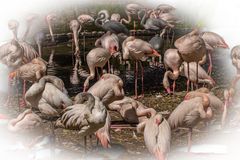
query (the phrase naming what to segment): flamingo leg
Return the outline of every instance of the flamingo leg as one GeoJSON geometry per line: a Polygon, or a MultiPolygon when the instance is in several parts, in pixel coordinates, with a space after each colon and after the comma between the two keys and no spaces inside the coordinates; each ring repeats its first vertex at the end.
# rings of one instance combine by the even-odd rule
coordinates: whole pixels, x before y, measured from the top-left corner
{"type": "Polygon", "coordinates": [[[84,150],[86,154],[87,148],[87,136],[84,136],[84,150]]]}
{"type": "Polygon", "coordinates": [[[27,81],[23,80],[23,89],[22,96],[20,100],[20,106],[18,106],[24,108],[26,105],[24,98],[26,91],[26,82],[27,81]]]}
{"type": "Polygon", "coordinates": [[[53,64],[53,59],[55,52],[54,48],[53,50],[52,48],[51,52],[48,63],[51,65],[53,64]]]}
{"type": "Polygon", "coordinates": [[[187,68],[188,74],[187,87],[187,93],[189,90],[190,77],[189,64],[187,61],[187,68]]]}
{"type": "Polygon", "coordinates": [[[196,89],[198,89],[198,62],[196,62],[196,89]]]}
{"type": "Polygon", "coordinates": [[[134,19],[133,24],[134,29],[133,36],[136,36],[136,21],[134,19]]]}
{"type": "Polygon", "coordinates": [[[97,76],[97,80],[101,79],[100,78],[99,72],[97,67],[95,68],[96,70],[97,76]]]}
{"type": "Polygon", "coordinates": [[[188,152],[190,152],[192,143],[192,128],[189,128],[188,137],[188,152]]]}
{"type": "Polygon", "coordinates": [[[173,90],[173,95],[175,92],[176,84],[176,80],[175,79],[172,86],[173,90]]]}
{"type": "Polygon", "coordinates": [[[108,65],[108,73],[111,73],[110,60],[107,61],[108,65]]]}
{"type": "Polygon", "coordinates": [[[72,64],[74,67],[74,44],[73,41],[74,43],[74,38],[72,36],[72,64]]]}
{"type": "Polygon", "coordinates": [[[42,57],[42,48],[40,43],[36,44],[38,45],[38,49],[39,57],[42,57]]]}
{"type": "Polygon", "coordinates": [[[101,75],[105,74],[103,72],[103,67],[101,67],[101,75]]]}
{"type": "Polygon", "coordinates": [[[228,100],[226,100],[224,106],[221,120],[221,127],[223,128],[225,124],[228,111],[227,109],[228,107],[228,100]]]}
{"type": "Polygon", "coordinates": [[[141,70],[141,74],[142,88],[142,93],[140,97],[144,97],[144,69],[141,61],[140,63],[141,70]]]}
{"type": "Polygon", "coordinates": [[[138,86],[137,85],[138,71],[138,61],[136,61],[135,64],[135,99],[139,98],[138,97],[137,88],[138,86]]]}
{"type": "Polygon", "coordinates": [[[83,40],[83,50],[84,58],[84,62],[86,62],[86,57],[85,50],[86,46],[85,39],[85,31],[84,29],[83,40]]]}
{"type": "Polygon", "coordinates": [[[80,63],[79,59],[80,60],[78,56],[80,55],[76,55],[75,58],[75,63],[74,70],[77,70],[78,68],[78,64],[80,63]]]}
{"type": "Polygon", "coordinates": [[[208,52],[209,61],[208,74],[211,76],[213,64],[212,63],[212,58],[211,53],[208,52]]]}

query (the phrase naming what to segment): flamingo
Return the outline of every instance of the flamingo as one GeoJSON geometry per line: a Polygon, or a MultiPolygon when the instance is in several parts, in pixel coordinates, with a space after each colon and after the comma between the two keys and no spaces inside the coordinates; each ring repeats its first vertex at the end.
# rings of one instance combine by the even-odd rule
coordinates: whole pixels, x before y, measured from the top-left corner
{"type": "Polygon", "coordinates": [[[119,100],[123,98],[124,97],[123,82],[121,78],[115,75],[111,74],[103,74],[99,80],[91,87],[89,89],[87,92],[88,92],[95,96],[100,98],[100,99],[107,108],[109,104],[116,100],[119,100]]]}
{"type": "Polygon", "coordinates": [[[137,15],[138,17],[138,19],[140,19],[140,15],[141,11],[145,9],[146,8],[142,5],[135,3],[129,3],[131,4],[127,4],[126,7],[125,12],[128,18],[128,19],[123,18],[119,21],[122,23],[124,23],[128,24],[132,21],[132,17],[130,16],[134,15],[137,15]]]}
{"type": "Polygon", "coordinates": [[[76,96],[78,96],[78,101],[75,101],[75,104],[71,106],[66,107],[62,112],[62,113],[61,117],[57,120],[56,125],[57,127],[61,127],[67,129],[75,130],[79,130],[80,135],[85,137],[84,138],[84,144],[86,148],[86,136],[94,133],[99,129],[104,126],[106,120],[107,114],[106,108],[105,107],[98,97],[94,97],[92,94],[84,92],[85,93],[80,93],[76,96]]]}
{"type": "Polygon", "coordinates": [[[144,130],[144,138],[145,144],[151,154],[153,154],[157,160],[166,160],[167,155],[170,150],[171,133],[171,129],[166,119],[159,113],[157,113],[156,111],[151,113],[151,117],[147,120],[141,123],[140,124],[140,130],[144,130]]]}
{"type": "Polygon", "coordinates": [[[165,51],[164,56],[164,64],[167,71],[164,73],[163,84],[164,88],[166,89],[168,94],[172,93],[171,92],[170,85],[168,79],[168,78],[172,78],[170,79],[174,80],[172,88],[173,88],[173,93],[175,92],[176,84],[176,80],[179,76],[180,72],[180,67],[182,63],[182,60],[177,50],[178,49],[169,49],[165,51]],[[168,70],[169,67],[172,71],[168,70]]]}
{"type": "MultiPolygon", "coordinates": [[[[153,113],[156,111],[152,108],[149,108],[144,105],[140,102],[129,97],[126,97],[126,95],[123,99],[115,101],[108,105],[108,107],[111,111],[115,111],[119,112],[121,116],[126,122],[131,123],[138,123],[136,124],[143,122],[148,119],[148,113],[153,113]]],[[[140,130],[139,128],[138,130],[140,130]]]]}
{"type": "Polygon", "coordinates": [[[201,97],[203,95],[207,95],[209,99],[210,103],[210,105],[211,109],[216,110],[222,109],[223,107],[223,102],[212,92],[207,88],[203,87],[200,88],[194,91],[189,92],[185,95],[184,100],[188,100],[196,97],[201,97]]]}
{"type": "MultiPolygon", "coordinates": [[[[112,55],[114,55],[115,58],[117,55],[117,51],[119,54],[120,44],[119,46],[120,42],[119,39],[117,35],[108,31],[109,32],[107,32],[95,41],[95,46],[97,47],[101,47],[109,50],[112,55]]],[[[108,71],[110,74],[110,70],[111,66],[110,65],[110,61],[108,61],[108,71]]]]}
{"type": "Polygon", "coordinates": [[[25,95],[25,99],[28,107],[38,110],[48,119],[54,118],[59,116],[62,109],[68,106],[72,105],[72,100],[68,97],[66,89],[65,89],[63,81],[57,77],[53,76],[43,76],[39,81],[34,83],[28,90],[25,95]]]}
{"type": "MultiPolygon", "coordinates": [[[[15,40],[11,40],[13,41],[4,44],[0,46],[0,63],[5,64],[10,70],[10,72],[17,69],[20,66],[29,62],[33,59],[37,57],[38,57],[38,53],[28,44],[25,42],[19,41],[21,42],[19,42],[15,40]]],[[[10,100],[10,93],[8,93],[8,97],[6,103],[5,101],[5,105],[8,105],[10,100]]],[[[10,79],[9,80],[10,82],[10,79]]],[[[9,84],[10,86],[10,83],[9,84]]]]}
{"type": "MultiPolygon", "coordinates": [[[[9,79],[13,79],[15,77],[19,77],[24,80],[23,85],[23,91],[22,96],[24,97],[26,92],[26,81],[28,81],[33,82],[33,83],[37,81],[41,78],[46,74],[47,67],[46,66],[47,63],[42,59],[39,57],[34,59],[30,62],[21,66],[15,70],[13,71],[9,74],[9,79]]],[[[25,104],[24,99],[23,97],[22,99],[24,106],[25,104]]]]}
{"type": "Polygon", "coordinates": [[[102,12],[100,11],[98,15],[98,18],[96,18],[95,23],[96,26],[102,28],[106,31],[110,31],[111,33],[120,34],[118,33],[123,33],[127,35],[129,35],[129,30],[125,27],[127,26],[125,26],[119,22],[114,20],[108,20],[109,16],[106,12],[102,12]],[[102,21],[102,23],[101,25],[99,21],[102,21]]]}
{"type": "MultiPolygon", "coordinates": [[[[177,39],[174,44],[180,54],[182,59],[187,63],[188,78],[189,78],[190,78],[190,74],[189,63],[191,62],[195,62],[198,64],[198,62],[202,60],[202,59],[206,54],[206,47],[204,41],[200,36],[200,34],[198,30],[196,29],[191,32],[177,39]]],[[[198,66],[197,64],[196,67],[196,78],[197,76],[196,84],[198,84],[198,66]]],[[[188,79],[187,84],[187,90],[188,92],[190,80],[188,79]]]]}
{"type": "MultiPolygon", "coordinates": [[[[122,44],[123,60],[132,59],[134,60],[136,65],[135,72],[135,98],[138,98],[137,91],[137,82],[138,66],[138,62],[144,61],[150,56],[160,56],[160,54],[155,50],[153,48],[149,43],[140,39],[138,39],[132,36],[129,36],[127,39],[126,38],[122,44]]],[[[143,82],[144,70],[141,62],[140,64],[142,72],[142,96],[144,96],[144,89],[143,82]]]]}
{"type": "Polygon", "coordinates": [[[70,28],[73,32],[73,36],[75,47],[75,54],[74,52],[75,57],[75,61],[74,70],[77,70],[79,65],[80,67],[82,63],[81,61],[80,54],[79,42],[78,33],[79,28],[80,30],[80,25],[78,21],[76,20],[72,20],[70,23],[70,28]]]}
{"type": "Polygon", "coordinates": [[[209,59],[209,63],[208,72],[210,76],[212,72],[212,54],[215,48],[229,48],[227,44],[223,38],[219,35],[216,33],[207,31],[205,32],[200,33],[202,34],[201,37],[204,41],[206,46],[209,59]]]}
{"type": "Polygon", "coordinates": [[[47,120],[51,122],[51,132],[53,140],[52,140],[54,145],[55,143],[55,130],[53,122],[54,121],[59,117],[63,109],[73,104],[71,99],[68,97],[66,89],[65,89],[63,81],[57,77],[53,76],[43,76],[39,81],[34,83],[28,90],[25,95],[26,105],[32,109],[37,111],[36,113],[40,115],[42,119],[43,119],[47,120]]]}
{"type": "Polygon", "coordinates": [[[8,126],[8,130],[12,132],[24,132],[29,131],[34,129],[34,130],[39,127],[41,127],[42,123],[42,119],[30,109],[27,109],[22,113],[18,115],[18,117],[13,119],[9,121],[8,126]]]}
{"type": "Polygon", "coordinates": [[[189,153],[191,148],[192,134],[192,128],[198,124],[201,120],[207,120],[211,118],[212,118],[213,115],[212,110],[210,106],[210,101],[207,95],[201,95],[200,97],[196,97],[192,99],[186,100],[185,100],[178,105],[170,115],[168,119],[169,124],[172,129],[179,128],[177,127],[184,126],[188,128],[189,128],[188,141],[188,151],[189,153]]]}
{"type": "MultiPolygon", "coordinates": [[[[129,3],[131,4],[127,4],[125,10],[126,16],[127,14],[127,19],[123,18],[119,21],[123,24],[123,23],[128,24],[130,24],[133,18],[131,17],[133,16],[137,16],[140,21],[140,15],[141,11],[145,9],[145,7],[143,5],[135,3],[129,3]]],[[[133,26],[134,32],[135,35],[136,25],[136,21],[134,18],[133,22],[133,26]]]]}
{"type": "Polygon", "coordinates": [[[160,36],[161,38],[164,34],[166,29],[168,28],[172,28],[175,27],[171,24],[161,19],[157,18],[155,18],[155,17],[151,15],[153,12],[152,10],[148,11],[145,10],[145,13],[143,17],[142,16],[141,24],[145,29],[150,30],[158,31],[162,30],[161,34],[160,32],[160,36]],[[149,17],[148,17],[150,13],[151,16],[149,17]]]}
{"type": "MultiPolygon", "coordinates": [[[[109,104],[116,100],[120,100],[124,98],[123,82],[121,78],[115,75],[111,74],[103,74],[102,76],[87,92],[91,93],[92,95],[100,98],[100,99],[107,108],[109,104]]],[[[110,146],[110,131],[111,119],[109,114],[108,112],[108,116],[107,116],[105,125],[96,132],[96,136],[99,138],[101,143],[104,148],[109,148],[110,146]]]]}
{"type": "Polygon", "coordinates": [[[116,46],[108,46],[110,47],[109,50],[102,48],[95,48],[91,50],[88,54],[86,58],[87,59],[87,63],[90,71],[90,75],[87,78],[84,83],[84,91],[86,91],[89,86],[89,81],[95,77],[95,68],[97,67],[101,67],[102,69],[109,60],[112,55],[112,54],[116,52],[116,46]]]}

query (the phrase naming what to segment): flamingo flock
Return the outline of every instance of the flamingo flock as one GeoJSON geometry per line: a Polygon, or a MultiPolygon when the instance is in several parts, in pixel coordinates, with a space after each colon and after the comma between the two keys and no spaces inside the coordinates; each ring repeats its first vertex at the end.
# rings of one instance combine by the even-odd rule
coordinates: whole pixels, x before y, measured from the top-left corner
{"type": "MultiPolygon", "coordinates": [[[[45,36],[40,30],[33,37],[37,45],[37,50],[27,42],[33,21],[37,21],[40,17],[34,14],[27,17],[27,28],[22,40],[18,35],[19,21],[10,19],[8,26],[14,35],[11,41],[0,46],[0,63],[4,64],[10,68],[9,79],[13,81],[17,77],[24,81],[22,97],[25,103],[26,110],[13,120],[9,121],[8,130],[14,132],[40,127],[43,120],[50,121],[52,125],[52,132],[55,136],[54,130],[58,128],[69,130],[77,130],[80,136],[84,137],[84,146],[88,145],[85,137],[95,135],[105,149],[111,147],[110,129],[115,125],[111,125],[111,116],[110,111],[118,112],[126,123],[137,124],[137,131],[143,134],[147,149],[159,160],[166,160],[170,151],[171,135],[176,129],[183,127],[188,128],[188,153],[191,149],[193,128],[200,122],[210,122],[214,114],[214,110],[222,111],[222,127],[226,123],[227,109],[231,103],[235,92],[235,86],[240,77],[240,46],[234,47],[231,52],[232,64],[237,68],[237,74],[230,87],[224,91],[225,104],[209,90],[216,84],[211,75],[213,71],[212,54],[216,48],[230,48],[221,36],[211,31],[204,31],[194,28],[189,32],[176,38],[172,35],[172,45],[163,52],[163,47],[170,33],[174,33],[179,20],[175,13],[176,8],[167,4],[161,4],[155,8],[149,8],[136,3],[130,3],[125,6],[125,16],[115,12],[110,15],[107,9],[100,10],[95,17],[83,13],[68,23],[72,34],[74,50],[73,54],[75,58],[73,69],[76,76],[86,63],[89,71],[84,82],[83,91],[77,94],[73,100],[69,95],[63,81],[58,77],[47,74],[48,62],[42,58],[44,54],[42,47],[45,36]],[[165,71],[162,82],[167,94],[175,94],[177,87],[176,81],[182,74],[187,80],[187,94],[180,104],[170,114],[166,115],[156,111],[153,106],[148,106],[138,100],[144,97],[144,61],[152,60],[152,56],[161,58],[162,54],[165,71]],[[135,63],[134,97],[130,97],[124,90],[125,81],[118,76],[111,73],[111,59],[117,58],[119,54],[121,60],[135,63]],[[80,53],[81,44],[78,36],[87,23],[105,31],[102,36],[98,37],[93,47],[86,56],[86,62],[82,60],[85,54],[80,53]],[[135,35],[136,23],[145,29],[153,31],[157,34],[148,42],[135,35]],[[141,73],[141,95],[138,96],[138,65],[140,63],[141,73]],[[133,24],[134,30],[133,35],[125,24],[133,24]],[[207,72],[202,65],[206,63],[207,56],[209,61],[208,66],[207,72]],[[33,83],[27,91],[25,81],[33,83]],[[98,81],[91,86],[90,82],[97,76],[98,81]],[[107,74],[102,69],[107,65],[107,74]],[[101,74],[98,73],[97,67],[101,67],[101,74]],[[192,87],[190,92],[190,83],[192,87]]],[[[57,43],[52,24],[58,18],[56,14],[51,13],[45,17],[46,23],[53,43],[57,43]]]]}

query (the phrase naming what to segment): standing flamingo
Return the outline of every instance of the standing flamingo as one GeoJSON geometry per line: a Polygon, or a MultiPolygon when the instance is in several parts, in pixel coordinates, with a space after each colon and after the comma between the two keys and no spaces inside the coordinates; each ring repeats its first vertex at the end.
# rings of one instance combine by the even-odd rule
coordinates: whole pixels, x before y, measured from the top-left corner
{"type": "Polygon", "coordinates": [[[75,47],[75,51],[74,53],[75,57],[75,61],[74,70],[77,70],[79,65],[80,67],[82,63],[81,61],[80,54],[79,42],[78,33],[79,28],[80,30],[80,25],[78,21],[76,20],[72,20],[70,23],[70,28],[73,32],[73,36],[75,47]]]}
{"type": "MultiPolygon", "coordinates": [[[[100,98],[100,99],[107,108],[108,108],[108,105],[113,102],[113,101],[122,99],[124,97],[123,82],[121,78],[115,75],[111,74],[105,74],[90,88],[89,88],[88,92],[95,96],[100,98]]],[[[101,143],[103,147],[107,148],[110,147],[110,129],[111,121],[109,113],[108,114],[104,127],[100,129],[96,132],[96,136],[99,138],[101,143]]]]}
{"type": "MultiPolygon", "coordinates": [[[[112,55],[117,56],[116,52],[120,53],[119,52],[120,46],[119,47],[120,43],[119,39],[117,35],[108,31],[109,32],[107,32],[95,41],[95,46],[97,47],[101,47],[109,50],[112,55]]],[[[111,66],[110,63],[110,59],[108,62],[108,73],[110,73],[111,66]]]]}
{"type": "Polygon", "coordinates": [[[201,37],[204,41],[206,46],[209,59],[209,63],[208,72],[210,76],[212,72],[212,54],[215,48],[229,48],[227,44],[221,36],[216,33],[212,32],[203,32],[201,36],[201,37]]]}
{"type": "Polygon", "coordinates": [[[166,90],[167,90],[168,94],[172,93],[171,92],[170,85],[168,79],[168,78],[172,78],[170,79],[174,80],[172,88],[173,88],[173,94],[175,91],[176,84],[176,80],[179,76],[180,72],[180,67],[182,63],[182,60],[177,50],[178,49],[168,49],[164,54],[164,63],[165,67],[167,71],[165,72],[163,80],[163,85],[166,90]],[[168,70],[167,70],[169,67],[172,71],[168,70]]]}
{"type": "MultiPolygon", "coordinates": [[[[158,56],[159,58],[160,54],[155,50],[154,50],[152,46],[148,43],[147,42],[140,39],[138,39],[132,36],[131,36],[124,40],[124,42],[122,43],[123,57],[124,60],[131,59],[133,59],[134,60],[136,65],[135,72],[135,98],[138,98],[137,87],[137,82],[138,66],[138,62],[144,61],[150,56],[158,56]]],[[[141,62],[140,64],[142,72],[142,96],[144,96],[144,88],[143,84],[144,70],[141,62]]]]}
{"type": "MultiPolygon", "coordinates": [[[[22,96],[23,96],[22,100],[24,100],[24,98],[26,91],[26,81],[28,81],[33,82],[33,83],[37,81],[41,78],[46,74],[46,68],[47,70],[46,63],[43,59],[39,58],[35,58],[30,62],[21,66],[17,69],[13,71],[9,74],[9,78],[12,79],[15,77],[18,77],[24,80],[23,87],[23,91],[22,96]]],[[[24,101],[23,104],[25,105],[24,101]]]]}
{"type": "Polygon", "coordinates": [[[90,71],[90,75],[87,78],[84,83],[84,92],[89,86],[89,80],[93,79],[95,76],[95,68],[98,67],[103,68],[105,65],[109,60],[113,53],[114,54],[117,50],[117,46],[113,45],[110,45],[108,49],[100,48],[95,48],[91,50],[88,54],[86,58],[87,59],[87,63],[90,71]]]}
{"type": "MultiPolygon", "coordinates": [[[[127,4],[125,10],[126,16],[127,14],[127,19],[123,18],[119,21],[123,24],[123,23],[128,24],[130,24],[133,18],[131,17],[133,16],[137,16],[139,21],[140,19],[140,15],[141,11],[145,9],[145,7],[143,5],[135,3],[129,3],[131,4],[127,4]]],[[[134,18],[133,22],[133,26],[134,32],[135,35],[136,27],[136,21],[134,18]]]]}
{"type": "MultiPolygon", "coordinates": [[[[198,64],[198,62],[202,60],[202,59],[206,54],[206,47],[204,41],[200,36],[200,34],[198,30],[196,29],[191,32],[177,39],[174,44],[180,54],[182,59],[186,62],[187,62],[188,79],[189,77],[190,77],[190,73],[189,64],[191,62],[195,62],[198,64]]],[[[198,66],[197,64],[196,67],[196,84],[198,84],[198,66]]],[[[189,89],[189,85],[190,81],[189,78],[187,82],[187,92],[189,89]]]]}
{"type": "Polygon", "coordinates": [[[122,18],[120,22],[123,23],[129,24],[132,20],[132,16],[131,18],[132,15],[137,15],[138,17],[138,19],[140,19],[140,15],[141,11],[145,9],[146,8],[142,5],[135,3],[129,3],[131,4],[127,4],[126,6],[125,13],[127,14],[127,18],[129,19],[122,18]]]}
{"type": "Polygon", "coordinates": [[[176,128],[180,126],[184,126],[188,128],[189,128],[188,141],[188,151],[189,153],[191,148],[192,134],[192,128],[198,124],[201,120],[207,120],[211,118],[212,116],[212,110],[210,106],[210,102],[208,96],[204,95],[201,95],[201,97],[197,97],[192,99],[186,100],[185,100],[179,104],[171,114],[168,119],[169,125],[170,125],[172,129],[176,128]]]}

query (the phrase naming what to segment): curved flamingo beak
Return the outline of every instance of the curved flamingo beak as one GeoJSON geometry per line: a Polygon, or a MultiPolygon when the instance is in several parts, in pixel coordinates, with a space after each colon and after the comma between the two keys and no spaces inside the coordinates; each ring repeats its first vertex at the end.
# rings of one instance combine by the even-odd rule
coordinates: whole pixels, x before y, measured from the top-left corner
{"type": "Polygon", "coordinates": [[[154,49],[152,49],[152,54],[155,56],[160,57],[161,55],[154,49]]]}
{"type": "Polygon", "coordinates": [[[8,77],[10,78],[8,79],[14,79],[12,78],[16,77],[17,74],[15,70],[14,72],[11,72],[8,77]]]}

